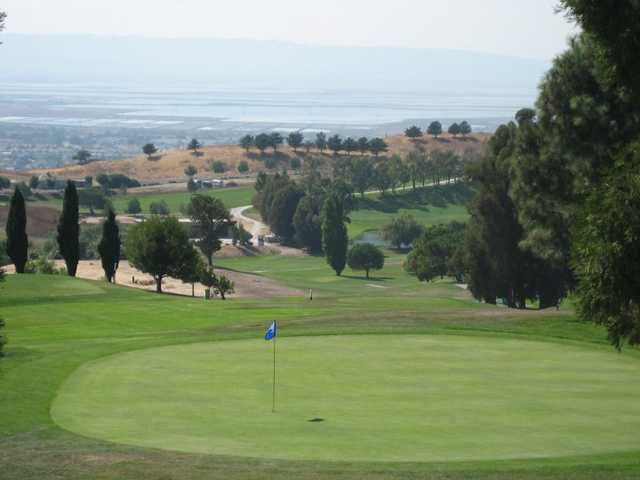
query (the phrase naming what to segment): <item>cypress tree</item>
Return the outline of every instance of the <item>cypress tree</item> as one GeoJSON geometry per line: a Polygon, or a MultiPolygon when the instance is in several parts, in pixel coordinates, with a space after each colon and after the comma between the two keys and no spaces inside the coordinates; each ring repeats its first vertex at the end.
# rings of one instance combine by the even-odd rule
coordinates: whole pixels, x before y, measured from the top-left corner
{"type": "Polygon", "coordinates": [[[345,267],[347,259],[348,242],[347,229],[345,223],[345,216],[343,203],[337,195],[333,194],[327,198],[324,205],[322,230],[323,246],[327,262],[332,268],[339,277],[345,267]]]}
{"type": "Polygon", "coordinates": [[[102,265],[107,281],[115,283],[115,276],[119,263],[121,246],[121,242],[118,225],[116,221],[116,216],[113,210],[109,209],[106,219],[103,224],[103,229],[102,238],[98,246],[98,251],[100,255],[102,265]]]}
{"type": "Polygon", "coordinates": [[[17,187],[10,201],[10,208],[6,225],[7,247],[7,253],[11,259],[15,267],[17,273],[24,273],[26,263],[28,256],[28,239],[26,231],[26,210],[24,197],[17,187]]]}
{"type": "Polygon", "coordinates": [[[57,240],[60,252],[65,261],[69,276],[75,276],[79,259],[79,212],[78,195],[75,183],[69,181],[65,190],[63,209],[57,229],[57,240]]]}

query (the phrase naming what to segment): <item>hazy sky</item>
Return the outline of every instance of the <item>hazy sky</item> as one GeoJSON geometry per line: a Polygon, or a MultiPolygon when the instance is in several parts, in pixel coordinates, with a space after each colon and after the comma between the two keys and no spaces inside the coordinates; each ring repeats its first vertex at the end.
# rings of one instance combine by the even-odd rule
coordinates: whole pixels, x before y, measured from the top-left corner
{"type": "Polygon", "coordinates": [[[159,37],[205,37],[279,40],[310,44],[348,46],[390,46],[461,49],[544,59],[550,59],[565,48],[567,37],[576,30],[562,15],[553,12],[558,0],[386,0],[327,0],[316,2],[304,0],[18,0],[2,0],[0,8],[8,12],[7,33],[91,33],[105,35],[135,35],[159,37]]]}

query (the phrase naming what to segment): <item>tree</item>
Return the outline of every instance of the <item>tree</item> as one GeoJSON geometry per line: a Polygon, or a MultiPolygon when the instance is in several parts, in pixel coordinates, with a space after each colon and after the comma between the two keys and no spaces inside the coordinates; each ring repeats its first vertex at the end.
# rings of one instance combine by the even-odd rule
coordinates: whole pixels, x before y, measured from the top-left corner
{"type": "Polygon", "coordinates": [[[133,226],[129,231],[126,242],[127,258],[132,265],[139,270],[152,276],[156,283],[156,289],[157,293],[162,293],[162,281],[167,275],[178,279],[186,267],[197,261],[197,253],[189,241],[188,234],[175,217],[152,217],[143,223],[133,226]]]}
{"type": "Polygon", "coordinates": [[[410,127],[405,130],[405,136],[411,140],[414,141],[419,138],[423,136],[423,132],[422,131],[419,127],[414,125],[410,127]]]}
{"type": "Polygon", "coordinates": [[[251,148],[255,144],[255,140],[253,136],[248,134],[247,134],[240,139],[240,146],[244,149],[248,154],[251,148]]]}
{"type": "Polygon", "coordinates": [[[424,231],[424,227],[418,223],[412,215],[408,214],[403,214],[399,217],[394,219],[388,224],[383,226],[382,230],[384,240],[388,242],[397,249],[400,249],[404,246],[411,246],[415,240],[419,238],[424,231]]]}
{"type": "Polygon", "coordinates": [[[327,138],[325,133],[324,132],[320,132],[316,135],[316,139],[315,144],[318,150],[322,153],[327,147],[327,138]]]}
{"type": "Polygon", "coordinates": [[[216,280],[214,284],[215,292],[220,295],[222,300],[226,300],[226,295],[230,293],[234,293],[235,286],[233,282],[225,276],[221,275],[216,277],[216,280]]]}
{"type": "Polygon", "coordinates": [[[246,230],[242,224],[235,224],[231,227],[232,241],[233,245],[235,246],[239,244],[245,247],[251,247],[251,241],[253,237],[251,233],[246,230]]]}
{"type": "Polygon", "coordinates": [[[448,131],[448,133],[456,138],[461,132],[460,124],[459,126],[457,123],[453,123],[449,126],[448,131]]]}
{"type": "Polygon", "coordinates": [[[187,182],[187,188],[188,192],[193,193],[197,191],[200,187],[198,183],[191,176],[187,182]]]}
{"type": "Polygon", "coordinates": [[[243,160],[238,163],[238,167],[237,169],[239,173],[245,173],[249,172],[249,165],[247,161],[245,160],[243,160]]]}
{"type": "Polygon", "coordinates": [[[89,163],[91,159],[92,155],[89,151],[85,149],[81,149],[73,156],[73,160],[74,160],[80,165],[85,165],[89,163]]]}
{"type": "Polygon", "coordinates": [[[187,147],[187,148],[193,152],[193,154],[197,154],[199,149],[201,148],[201,145],[199,141],[195,138],[193,138],[189,143],[187,147]]]}
{"type": "Polygon", "coordinates": [[[109,209],[107,216],[103,224],[102,238],[98,246],[98,252],[100,256],[102,265],[107,281],[111,283],[115,283],[115,277],[119,264],[121,249],[121,242],[118,225],[116,220],[116,216],[113,209],[109,209]]]}
{"type": "Polygon", "coordinates": [[[368,146],[369,150],[373,155],[377,157],[380,153],[384,153],[388,150],[388,146],[382,138],[377,137],[370,140],[368,146]]]}
{"type": "Polygon", "coordinates": [[[217,277],[214,270],[213,266],[202,265],[199,271],[199,282],[206,287],[208,291],[211,291],[215,286],[217,282],[217,277]]]}
{"type": "Polygon", "coordinates": [[[356,244],[351,248],[348,254],[348,264],[351,269],[356,271],[360,270],[364,270],[366,274],[366,278],[369,279],[370,270],[381,270],[384,266],[384,253],[377,247],[370,243],[356,244]]]}
{"type": "Polygon", "coordinates": [[[294,215],[300,201],[304,194],[297,185],[291,182],[277,191],[273,197],[272,205],[268,219],[268,223],[275,234],[282,238],[284,242],[288,242],[292,240],[295,234],[293,222],[294,215]]]}
{"type": "Polygon", "coordinates": [[[226,208],[221,200],[207,195],[194,195],[191,200],[187,208],[187,212],[191,219],[198,233],[198,241],[195,243],[207,259],[209,267],[213,264],[213,254],[222,248],[220,239],[222,236],[232,224],[229,211],[226,208]]]}
{"type": "Polygon", "coordinates": [[[322,227],[321,204],[317,199],[310,195],[306,195],[299,202],[293,218],[293,224],[295,232],[295,237],[299,244],[307,248],[311,253],[318,253],[322,251],[322,227]]]}
{"type": "Polygon", "coordinates": [[[148,159],[151,159],[151,156],[157,153],[158,151],[157,147],[152,143],[148,143],[143,146],[142,150],[145,155],[147,155],[148,159]]]}
{"type": "Polygon", "coordinates": [[[185,168],[184,172],[187,177],[194,177],[198,172],[197,168],[190,164],[185,168]]]}
{"type": "Polygon", "coordinates": [[[79,260],[80,254],[79,235],[80,231],[79,222],[79,204],[78,193],[74,182],[68,181],[64,194],[63,207],[62,213],[60,217],[57,229],[57,242],[59,247],[60,255],[64,258],[67,270],[69,276],[75,277],[79,260]]]}
{"type": "Polygon", "coordinates": [[[9,178],[2,176],[0,176],[0,189],[7,189],[11,188],[11,181],[9,178]]]}
{"type": "Polygon", "coordinates": [[[433,121],[429,126],[427,130],[428,134],[433,136],[434,139],[437,139],[442,133],[443,132],[442,125],[439,121],[433,121]]]}
{"type": "Polygon", "coordinates": [[[343,148],[349,157],[353,152],[354,152],[358,150],[358,142],[354,139],[352,137],[348,137],[344,140],[343,147],[343,148]]]}
{"type": "Polygon", "coordinates": [[[164,216],[169,215],[170,211],[168,204],[164,199],[159,201],[151,202],[149,207],[149,211],[151,215],[164,216]]]}
{"type": "Polygon", "coordinates": [[[5,26],[5,22],[7,17],[7,13],[2,11],[0,11],[0,32],[2,32],[4,30],[5,26]]]}
{"type": "Polygon", "coordinates": [[[267,148],[272,147],[272,141],[271,136],[265,133],[260,133],[262,134],[257,135],[254,140],[256,147],[263,155],[267,148]]]}
{"type": "Polygon", "coordinates": [[[277,152],[278,147],[284,143],[284,139],[280,133],[278,132],[274,132],[270,134],[270,145],[273,149],[274,153],[277,152]]]}
{"type": "Polygon", "coordinates": [[[137,198],[132,198],[128,203],[127,209],[127,213],[132,214],[137,214],[141,213],[142,210],[140,202],[137,198]]]}
{"type": "Polygon", "coordinates": [[[349,175],[350,180],[355,190],[360,193],[361,197],[364,198],[364,194],[369,187],[373,184],[375,172],[373,163],[369,157],[361,157],[353,160],[350,166],[349,175]]]}
{"type": "Polygon", "coordinates": [[[302,133],[299,131],[294,131],[296,132],[291,132],[288,136],[287,141],[289,146],[297,153],[297,149],[301,147],[304,141],[304,137],[302,133]]]}
{"type": "Polygon", "coordinates": [[[460,132],[458,132],[464,136],[462,137],[465,137],[470,134],[472,133],[472,128],[470,124],[465,120],[460,123],[459,128],[460,126],[460,132]]]}
{"type": "Polygon", "coordinates": [[[323,249],[328,263],[336,273],[337,276],[340,276],[345,267],[347,254],[348,242],[348,236],[345,221],[349,221],[344,212],[343,204],[335,193],[327,197],[323,209],[323,222],[322,227],[323,249]]]}
{"type": "Polygon", "coordinates": [[[454,260],[460,262],[459,251],[464,251],[465,225],[456,221],[446,225],[439,225],[428,227],[414,244],[414,248],[409,255],[405,264],[405,269],[411,274],[416,276],[421,281],[431,281],[438,277],[442,278],[451,271],[458,273],[466,267],[454,264],[454,260]]]}
{"type": "Polygon", "coordinates": [[[29,181],[29,187],[32,189],[37,189],[39,185],[39,180],[38,176],[32,175],[29,181]]]}
{"type": "Polygon", "coordinates": [[[573,265],[579,279],[578,294],[578,312],[582,318],[606,326],[611,341],[619,350],[626,341],[631,345],[640,345],[640,177],[638,173],[640,165],[640,143],[635,143],[624,152],[604,182],[590,194],[575,226],[573,254],[573,265]]]}
{"type": "Polygon", "coordinates": [[[212,171],[219,174],[223,173],[226,171],[227,167],[225,163],[219,160],[217,160],[212,163],[212,171]]]}
{"type": "Polygon", "coordinates": [[[26,224],[27,220],[24,196],[17,187],[10,201],[10,205],[6,227],[6,234],[7,240],[6,249],[8,255],[15,267],[16,273],[24,273],[26,264],[28,259],[28,237],[26,231],[26,224]]]}
{"type": "Polygon", "coordinates": [[[336,135],[331,136],[327,141],[327,146],[336,156],[343,148],[343,144],[342,140],[340,136],[336,134],[336,135]]]}
{"type": "Polygon", "coordinates": [[[366,154],[369,150],[369,139],[366,137],[360,137],[357,141],[358,145],[358,149],[362,155],[366,154]]]}

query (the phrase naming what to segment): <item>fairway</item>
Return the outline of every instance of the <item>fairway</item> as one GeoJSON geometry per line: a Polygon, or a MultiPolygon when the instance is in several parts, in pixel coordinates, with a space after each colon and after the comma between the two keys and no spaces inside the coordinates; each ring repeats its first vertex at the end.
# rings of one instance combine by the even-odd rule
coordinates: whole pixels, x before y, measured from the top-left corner
{"type": "Polygon", "coordinates": [[[62,385],[51,409],[53,420],[62,427],[78,434],[125,444],[188,452],[281,459],[356,461],[401,461],[422,462],[550,457],[631,451],[637,448],[640,437],[640,385],[637,381],[638,359],[601,347],[483,336],[427,335],[361,335],[343,336],[281,337],[278,341],[278,412],[271,414],[272,344],[261,340],[234,340],[152,348],[109,356],[83,365],[62,385]]]}

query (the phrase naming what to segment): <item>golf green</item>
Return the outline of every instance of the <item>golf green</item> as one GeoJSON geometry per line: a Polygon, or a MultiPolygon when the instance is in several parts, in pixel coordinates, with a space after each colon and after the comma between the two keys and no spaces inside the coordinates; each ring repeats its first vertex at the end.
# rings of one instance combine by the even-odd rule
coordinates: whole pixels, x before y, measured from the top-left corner
{"type": "Polygon", "coordinates": [[[366,335],[354,336],[282,337],[278,340],[277,412],[272,414],[272,343],[261,340],[240,340],[154,348],[116,355],[83,365],[65,382],[52,406],[52,416],[60,426],[83,435],[126,444],[190,452],[270,458],[351,461],[440,461],[551,457],[635,450],[640,442],[640,384],[637,380],[640,364],[637,359],[605,349],[496,337],[428,335],[366,335]]]}

